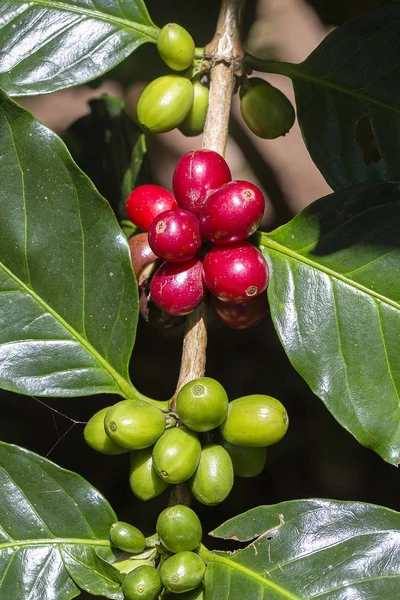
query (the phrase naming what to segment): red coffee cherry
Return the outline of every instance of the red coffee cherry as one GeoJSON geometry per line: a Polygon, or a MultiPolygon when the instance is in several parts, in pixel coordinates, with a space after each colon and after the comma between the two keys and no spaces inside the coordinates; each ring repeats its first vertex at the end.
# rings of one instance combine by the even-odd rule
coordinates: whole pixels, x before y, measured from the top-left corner
{"type": "Polygon", "coordinates": [[[233,329],[244,329],[256,325],[263,320],[268,313],[269,307],[266,294],[261,295],[244,303],[223,302],[214,296],[211,296],[211,306],[218,317],[224,324],[233,329]]]}
{"type": "Polygon", "coordinates": [[[215,244],[226,244],[245,240],[256,230],[262,218],[265,207],[265,201],[262,193],[257,186],[249,182],[237,180],[227,183],[208,196],[201,209],[199,218],[202,235],[215,244]]]}
{"type": "Polygon", "coordinates": [[[207,195],[231,180],[231,175],[229,167],[223,157],[216,152],[209,150],[196,150],[186,153],[178,162],[174,170],[172,185],[174,194],[177,202],[181,208],[191,211],[198,216],[202,205],[207,195]]]}
{"type": "Polygon", "coordinates": [[[147,232],[153,220],[160,213],[171,209],[178,208],[176,201],[172,193],[160,186],[152,184],[144,184],[134,189],[130,194],[126,203],[126,210],[128,218],[138,227],[147,232]]]}
{"type": "Polygon", "coordinates": [[[204,280],[210,291],[218,298],[223,301],[241,303],[252,299],[262,294],[268,283],[268,267],[262,254],[248,242],[238,242],[230,245],[213,246],[204,258],[203,265],[204,280]]]}
{"type": "Polygon", "coordinates": [[[180,263],[174,263],[166,262],[161,265],[152,278],[150,285],[150,295],[153,302],[168,314],[179,316],[190,313],[204,297],[204,284],[202,276],[202,262],[200,258],[196,257],[187,261],[180,263]]]}
{"type": "Polygon", "coordinates": [[[180,209],[176,209],[160,213],[153,221],[149,230],[149,243],[151,248],[156,255],[166,261],[175,262],[180,262],[188,260],[194,257],[200,249],[202,245],[199,222],[196,216],[192,213],[188,211],[180,209]]]}
{"type": "Polygon", "coordinates": [[[148,241],[148,234],[144,232],[132,236],[128,241],[131,255],[132,264],[136,277],[140,274],[143,268],[157,260],[157,257],[152,250],[148,241]]]}

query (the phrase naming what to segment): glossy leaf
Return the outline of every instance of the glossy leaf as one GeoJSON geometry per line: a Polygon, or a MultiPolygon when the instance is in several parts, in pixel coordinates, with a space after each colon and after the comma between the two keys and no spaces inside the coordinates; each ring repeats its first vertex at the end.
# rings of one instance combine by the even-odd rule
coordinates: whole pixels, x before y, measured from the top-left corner
{"type": "Polygon", "coordinates": [[[135,394],[129,381],[128,366],[134,340],[137,317],[137,289],[132,270],[128,245],[109,205],[98,193],[88,178],[77,168],[60,139],[36,121],[32,116],[2,94],[0,100],[0,222],[0,385],[6,389],[34,395],[51,396],[75,396],[101,393],[135,394]]]}
{"type": "Polygon", "coordinates": [[[400,184],[382,183],[343,191],[318,200],[288,223],[269,234],[261,234],[258,242],[272,269],[268,293],[272,317],[280,339],[293,365],[340,423],[355,436],[360,443],[374,450],[390,463],[397,464],[400,460],[400,340],[400,240],[399,233],[400,211],[400,184]]]}
{"type": "Polygon", "coordinates": [[[251,66],[265,71],[281,73],[291,78],[294,85],[298,119],[305,142],[313,160],[331,187],[336,190],[365,182],[400,180],[400,164],[397,158],[400,151],[400,64],[398,57],[400,14],[400,4],[389,4],[381,8],[364,13],[331,32],[303,63],[297,65],[250,58],[251,66]]]}
{"type": "Polygon", "coordinates": [[[131,0],[127,3],[116,0],[44,0],[3,0],[0,5],[0,85],[8,94],[18,96],[47,93],[86,82],[103,74],[119,63],[144,42],[157,42],[158,29],[151,20],[143,0],[131,0]]]}
{"type": "Polygon", "coordinates": [[[351,502],[341,502],[325,500],[295,500],[271,506],[260,506],[231,519],[216,529],[212,534],[218,537],[242,541],[252,541],[247,547],[233,554],[216,554],[202,550],[201,554],[208,563],[206,574],[206,595],[209,600],[241,600],[250,598],[260,600],[364,600],[398,600],[400,587],[400,513],[374,505],[351,502]]]}
{"type": "Polygon", "coordinates": [[[108,563],[115,558],[110,546],[109,528],[116,519],[116,515],[101,494],[81,477],[25,449],[0,442],[0,499],[2,508],[0,514],[0,597],[4,600],[67,600],[80,594],[77,585],[92,594],[122,600],[121,577],[117,570],[108,563]]]}

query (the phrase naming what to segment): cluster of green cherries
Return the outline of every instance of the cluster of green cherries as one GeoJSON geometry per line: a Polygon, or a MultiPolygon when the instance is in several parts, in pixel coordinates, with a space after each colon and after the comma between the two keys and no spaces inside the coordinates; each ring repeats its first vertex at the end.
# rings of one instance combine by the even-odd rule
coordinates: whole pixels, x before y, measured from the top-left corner
{"type": "Polygon", "coordinates": [[[282,439],[288,429],[288,417],[284,406],[276,398],[258,394],[241,397],[229,402],[225,388],[217,381],[207,376],[193,380],[182,387],[177,396],[173,410],[166,412],[145,400],[123,400],[96,413],[85,426],[84,435],[86,442],[94,449],[105,454],[118,454],[131,451],[131,460],[129,480],[132,491],[139,499],[148,500],[160,495],[170,484],[179,484],[186,481],[194,497],[204,505],[215,505],[223,501],[232,489],[235,475],[241,477],[254,477],[262,472],[266,458],[266,448],[282,439]]]}
{"type": "MultiPolygon", "coordinates": [[[[162,133],[178,128],[185,136],[194,136],[200,134],[204,128],[208,106],[209,96],[208,86],[203,83],[208,80],[207,71],[209,67],[207,61],[195,56],[203,53],[196,51],[193,39],[187,30],[175,23],[169,23],[160,30],[157,45],[158,53],[168,67],[175,71],[185,71],[184,75],[170,74],[159,77],[149,83],[140,96],[137,107],[137,119],[143,130],[158,133],[162,133]]],[[[272,139],[286,134],[292,128],[295,118],[295,111],[289,99],[278,89],[261,78],[244,75],[238,78],[240,93],[240,110],[245,123],[254,134],[265,139],[272,139]]]]}
{"type": "Polygon", "coordinates": [[[111,544],[115,547],[131,554],[129,558],[113,564],[124,576],[122,587],[125,600],[148,600],[180,598],[182,600],[202,600],[204,596],[203,582],[207,565],[199,554],[201,550],[202,528],[199,518],[193,510],[183,505],[177,505],[165,509],[158,517],[156,525],[156,534],[146,539],[141,531],[131,524],[119,521],[112,525],[110,531],[111,544]]]}

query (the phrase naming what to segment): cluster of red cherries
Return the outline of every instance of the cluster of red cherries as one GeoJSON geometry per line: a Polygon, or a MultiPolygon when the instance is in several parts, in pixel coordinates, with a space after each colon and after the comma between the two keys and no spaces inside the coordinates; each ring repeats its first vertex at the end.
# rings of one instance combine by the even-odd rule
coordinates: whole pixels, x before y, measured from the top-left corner
{"type": "Polygon", "coordinates": [[[167,314],[179,316],[188,314],[200,303],[208,289],[211,293],[211,303],[216,313],[225,322],[233,322],[237,328],[246,327],[259,321],[267,313],[267,302],[264,292],[268,283],[268,267],[263,255],[246,239],[258,229],[265,207],[265,200],[259,188],[250,182],[232,179],[230,169],[222,156],[211,150],[195,150],[187,153],[179,160],[174,171],[172,185],[173,193],[157,185],[149,184],[139,186],[132,191],[126,203],[127,217],[139,228],[148,232],[148,242],[155,255],[164,261],[152,277],[150,284],[150,299],[167,314]]]}

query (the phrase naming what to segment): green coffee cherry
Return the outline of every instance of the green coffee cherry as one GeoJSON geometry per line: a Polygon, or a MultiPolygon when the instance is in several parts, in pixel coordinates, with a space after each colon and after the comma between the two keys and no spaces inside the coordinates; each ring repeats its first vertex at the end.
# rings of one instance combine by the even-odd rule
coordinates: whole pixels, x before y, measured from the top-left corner
{"type": "Polygon", "coordinates": [[[201,450],[201,445],[197,435],[185,427],[168,429],[156,443],[153,450],[153,465],[158,475],[166,482],[176,484],[187,480],[192,476],[199,462],[201,450]]]}
{"type": "Polygon", "coordinates": [[[200,520],[193,510],[183,505],[177,505],[169,507],[162,511],[158,517],[156,524],[156,530],[161,542],[166,549],[174,553],[193,550],[200,544],[202,537],[202,528],[200,520]]]}
{"type": "Polygon", "coordinates": [[[131,524],[122,521],[118,521],[110,526],[110,537],[112,545],[126,552],[137,554],[143,551],[146,545],[146,541],[144,536],[140,530],[131,524]]]}
{"type": "Polygon", "coordinates": [[[145,565],[150,566],[154,566],[150,560],[142,559],[134,559],[130,558],[130,559],[125,560],[114,563],[112,566],[118,570],[121,574],[127,574],[139,567],[145,565]]]}
{"type": "Polygon", "coordinates": [[[240,446],[259,447],[264,447],[274,444],[282,439],[286,432],[288,427],[288,416],[284,406],[275,398],[268,396],[255,394],[239,398],[230,402],[228,409],[228,414],[226,419],[220,427],[221,433],[224,439],[232,444],[240,446]]]}
{"type": "Polygon", "coordinates": [[[233,464],[233,468],[235,476],[247,478],[253,477],[259,475],[262,471],[264,467],[266,459],[266,447],[245,447],[232,444],[223,439],[222,445],[227,451],[231,458],[233,464]]]}
{"type": "Polygon", "coordinates": [[[144,401],[124,400],[117,403],[110,408],[105,417],[104,422],[105,431],[112,441],[117,444],[131,450],[145,448],[152,445],[158,440],[165,430],[165,418],[162,412],[154,406],[144,401]]]}
{"type": "Polygon", "coordinates": [[[189,481],[190,488],[195,498],[202,503],[208,505],[215,505],[223,501],[229,494],[233,486],[234,477],[232,461],[227,451],[220,445],[214,443],[204,447],[201,453],[199,464],[193,476],[189,481]]]}
{"type": "Polygon", "coordinates": [[[203,132],[207,114],[209,99],[209,92],[208,88],[200,83],[201,82],[197,80],[193,81],[194,97],[192,106],[187,116],[178,128],[185,136],[196,136],[203,132]]]}
{"type": "Polygon", "coordinates": [[[294,123],[295,117],[295,111],[289,99],[281,91],[260,78],[249,78],[242,86],[240,92],[241,97],[240,106],[241,113],[244,120],[251,131],[256,135],[265,139],[273,139],[286,134],[290,130],[294,123]]]}
{"type": "Polygon", "coordinates": [[[197,432],[205,432],[217,428],[225,419],[227,414],[229,401],[226,391],[221,384],[214,379],[207,377],[203,377],[194,380],[183,386],[177,396],[176,401],[176,409],[180,419],[187,427],[197,432]]]}
{"type": "Polygon", "coordinates": [[[161,592],[162,586],[159,575],[156,569],[152,566],[143,565],[128,573],[123,581],[122,588],[125,600],[156,600],[161,592]]]}
{"type": "Polygon", "coordinates": [[[179,126],[186,117],[193,103],[194,95],[194,90],[191,81],[178,75],[166,75],[158,78],[152,81],[144,90],[139,99],[137,107],[137,118],[139,123],[143,129],[156,133],[160,133],[169,131],[179,126]]]}
{"type": "Polygon", "coordinates": [[[163,595],[160,597],[164,600],[205,600],[205,589],[203,584],[199,584],[201,585],[193,590],[187,592],[176,594],[171,592],[164,588],[163,595]]]}
{"type": "Polygon", "coordinates": [[[158,476],[153,466],[152,447],[136,451],[131,453],[131,462],[129,478],[130,486],[135,496],[144,501],[149,500],[161,494],[167,488],[169,484],[158,476]]]}
{"type": "Polygon", "coordinates": [[[83,432],[86,443],[93,449],[107,455],[117,455],[128,451],[128,450],[114,443],[107,435],[104,428],[104,419],[110,407],[107,407],[102,409],[93,415],[86,425],[83,432]]]}
{"type": "Polygon", "coordinates": [[[195,589],[202,582],[206,568],[204,561],[199,555],[192,552],[184,551],[173,555],[164,562],[160,569],[160,577],[162,585],[168,590],[179,594],[185,592],[195,589]]]}
{"type": "Polygon", "coordinates": [[[162,28],[159,34],[157,45],[158,52],[163,61],[172,69],[177,71],[181,71],[190,67],[193,61],[195,52],[195,45],[192,37],[186,29],[175,23],[169,23],[162,28]]]}

